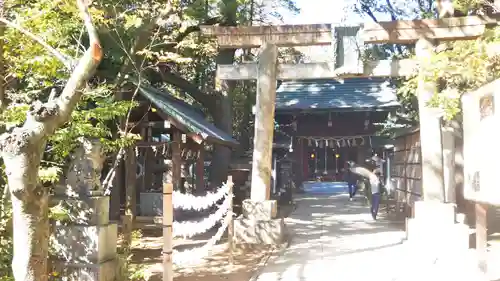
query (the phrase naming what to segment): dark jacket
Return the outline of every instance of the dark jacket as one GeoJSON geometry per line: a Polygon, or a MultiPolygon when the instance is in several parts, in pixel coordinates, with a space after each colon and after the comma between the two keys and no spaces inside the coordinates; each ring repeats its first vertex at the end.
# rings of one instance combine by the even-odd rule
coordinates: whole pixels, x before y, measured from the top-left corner
{"type": "Polygon", "coordinates": [[[347,168],[344,173],[344,181],[345,181],[350,184],[356,183],[357,179],[357,178],[355,174],[351,172],[350,168],[347,168]]]}

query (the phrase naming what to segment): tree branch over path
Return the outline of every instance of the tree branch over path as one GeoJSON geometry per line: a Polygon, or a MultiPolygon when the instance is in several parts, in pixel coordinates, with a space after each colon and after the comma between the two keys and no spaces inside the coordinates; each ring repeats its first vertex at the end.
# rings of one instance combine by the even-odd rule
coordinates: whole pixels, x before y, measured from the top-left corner
{"type": "Polygon", "coordinates": [[[86,81],[92,77],[102,59],[103,54],[97,32],[93,24],[87,7],[83,0],[78,0],[77,2],[89,39],[89,47],[80,59],[68,80],[59,97],[46,103],[37,101],[32,104],[28,112],[26,121],[18,131],[22,131],[31,130],[33,138],[43,138],[53,134],[55,130],[67,122],[73,110],[80,99],[83,93],[80,88],[86,81]]]}
{"type": "Polygon", "coordinates": [[[1,16],[0,21],[6,25],[19,31],[41,45],[50,53],[56,58],[63,63],[65,67],[69,70],[73,69],[72,68],[72,59],[64,55],[48,44],[42,39],[21,26],[6,19],[2,17],[1,16]]]}

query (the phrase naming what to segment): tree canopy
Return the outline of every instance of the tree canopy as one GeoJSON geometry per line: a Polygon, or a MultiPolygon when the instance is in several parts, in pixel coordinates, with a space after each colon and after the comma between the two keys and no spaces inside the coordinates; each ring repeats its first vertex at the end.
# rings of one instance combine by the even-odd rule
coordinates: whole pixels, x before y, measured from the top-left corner
{"type": "MultiPolygon", "coordinates": [[[[247,127],[255,97],[246,93],[252,92],[253,83],[237,83],[225,93],[217,89],[214,75],[220,54],[213,39],[203,37],[199,32],[199,25],[248,25],[281,20],[280,10],[299,11],[293,0],[258,1],[254,0],[194,0],[148,1],[142,2],[105,0],[92,2],[89,11],[97,30],[103,53],[102,62],[83,90],[83,96],[72,113],[70,120],[49,137],[44,147],[39,178],[42,182],[56,182],[64,170],[69,155],[82,137],[101,140],[107,152],[114,152],[128,145],[137,137],[124,129],[121,123],[137,103],[122,100],[123,92],[134,91],[127,83],[127,75],[133,75],[161,89],[168,89],[171,93],[206,112],[214,120],[221,100],[240,109],[229,122],[229,132],[252,132],[247,127]]],[[[73,0],[41,0],[31,1],[5,0],[0,5],[0,76],[4,82],[0,86],[0,133],[9,134],[26,122],[27,113],[36,104],[48,102],[60,95],[78,60],[89,46],[89,37],[85,31],[78,8],[73,0]]],[[[8,191],[5,184],[1,186],[2,196],[0,210],[0,254],[2,261],[0,268],[0,280],[8,280],[12,273],[8,266],[11,255],[10,209],[8,205],[8,191]]],[[[255,57],[249,49],[239,54],[232,50],[225,59],[231,62],[235,60],[251,60],[255,57]]],[[[244,140],[248,134],[234,133],[244,140]]]]}
{"type": "MultiPolygon", "coordinates": [[[[499,66],[500,45],[499,28],[491,28],[484,35],[476,40],[454,41],[441,44],[437,51],[423,67],[426,79],[437,82],[439,87],[430,103],[431,106],[442,109],[445,119],[451,120],[461,113],[460,97],[462,94],[477,88],[500,77],[499,66]]],[[[437,18],[436,1],[431,0],[421,1],[362,0],[355,2],[352,6],[352,10],[365,16],[376,22],[384,20],[402,20],[428,18],[437,18]]],[[[415,96],[418,76],[415,74],[403,79],[396,79],[399,99],[403,106],[401,110],[390,116],[382,126],[381,133],[391,135],[398,131],[398,129],[417,125],[418,117],[418,109],[415,96]]],[[[368,47],[366,59],[405,58],[414,58],[414,45],[379,44],[368,47]]],[[[491,1],[471,0],[453,1],[456,16],[460,16],[489,13],[495,9],[491,1]]]]}

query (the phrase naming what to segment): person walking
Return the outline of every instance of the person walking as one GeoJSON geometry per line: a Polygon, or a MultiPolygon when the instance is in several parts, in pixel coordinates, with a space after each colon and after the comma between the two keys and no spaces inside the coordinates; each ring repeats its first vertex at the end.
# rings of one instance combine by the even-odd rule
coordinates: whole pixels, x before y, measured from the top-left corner
{"type": "Polygon", "coordinates": [[[371,206],[370,210],[372,218],[376,221],[381,197],[380,179],[378,175],[372,171],[362,166],[358,165],[353,162],[349,162],[349,169],[351,173],[359,177],[370,184],[371,198],[371,206]]]}
{"type": "Polygon", "coordinates": [[[374,173],[376,173],[382,181],[384,176],[384,166],[385,160],[382,158],[376,153],[371,158],[375,165],[375,168],[374,173]]]}
{"type": "Polygon", "coordinates": [[[378,212],[381,198],[381,194],[380,185],[381,184],[380,180],[380,176],[375,174],[376,173],[372,173],[369,178],[371,193],[372,194],[371,201],[371,207],[370,209],[372,217],[375,221],[377,218],[378,212]]]}
{"type": "Polygon", "coordinates": [[[356,179],[354,173],[353,174],[350,168],[350,167],[354,164],[348,161],[349,162],[346,162],[346,166],[345,170],[344,179],[347,183],[348,184],[349,200],[352,201],[354,196],[356,195],[357,190],[356,179]]]}

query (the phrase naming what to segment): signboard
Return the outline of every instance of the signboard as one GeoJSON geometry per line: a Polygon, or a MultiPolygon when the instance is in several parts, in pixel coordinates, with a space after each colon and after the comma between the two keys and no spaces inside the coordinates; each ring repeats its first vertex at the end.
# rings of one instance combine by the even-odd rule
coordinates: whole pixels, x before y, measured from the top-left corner
{"type": "Polygon", "coordinates": [[[500,205],[500,169],[498,164],[500,160],[500,151],[497,140],[500,135],[500,89],[500,79],[480,88],[474,92],[468,93],[462,96],[464,132],[464,197],[469,200],[494,205],[500,205]]]}

